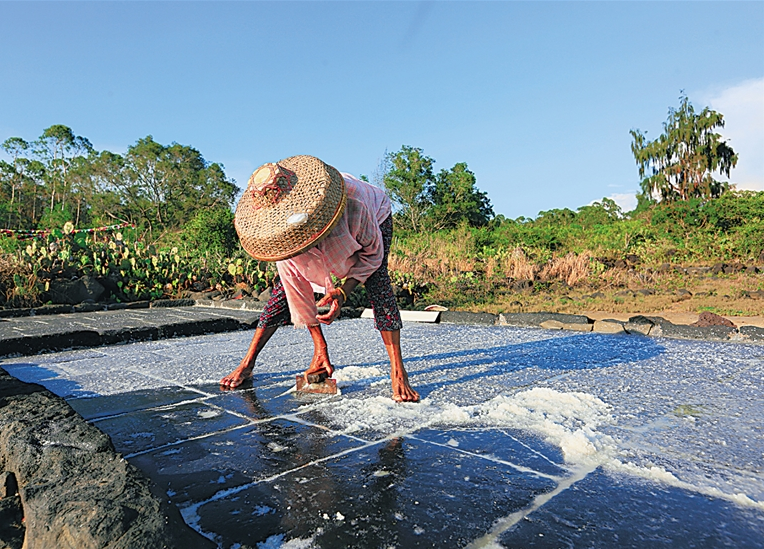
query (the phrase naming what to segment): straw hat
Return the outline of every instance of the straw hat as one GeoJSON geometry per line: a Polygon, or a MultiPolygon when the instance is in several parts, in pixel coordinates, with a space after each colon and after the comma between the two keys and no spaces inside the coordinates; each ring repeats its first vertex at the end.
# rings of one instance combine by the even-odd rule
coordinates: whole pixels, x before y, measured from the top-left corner
{"type": "Polygon", "coordinates": [[[329,234],[343,213],[346,201],[345,181],[337,170],[312,156],[301,155],[287,158],[276,163],[265,164],[257,169],[250,178],[246,189],[237,206],[234,223],[243,247],[255,259],[266,261],[278,261],[293,257],[316,245],[329,234]]]}

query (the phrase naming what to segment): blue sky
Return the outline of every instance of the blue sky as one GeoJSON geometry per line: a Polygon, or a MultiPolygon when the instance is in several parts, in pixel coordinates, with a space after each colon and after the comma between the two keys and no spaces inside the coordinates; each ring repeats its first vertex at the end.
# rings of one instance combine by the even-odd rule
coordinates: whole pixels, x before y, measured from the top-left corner
{"type": "Polygon", "coordinates": [[[554,208],[576,208],[609,195],[628,208],[639,183],[628,130],[638,128],[657,138],[670,106],[677,106],[681,89],[698,108],[709,105],[726,115],[725,135],[742,157],[731,179],[742,187],[764,190],[764,2],[117,2],[0,2],[0,142],[13,135],[32,141],[52,124],[65,124],[99,148],[123,153],[134,141],[149,134],[162,143],[178,142],[198,148],[207,160],[222,163],[241,188],[258,165],[296,154],[314,154],[343,171],[372,176],[384,154],[408,145],[422,148],[439,170],[466,161],[498,213],[514,218],[554,208]]]}

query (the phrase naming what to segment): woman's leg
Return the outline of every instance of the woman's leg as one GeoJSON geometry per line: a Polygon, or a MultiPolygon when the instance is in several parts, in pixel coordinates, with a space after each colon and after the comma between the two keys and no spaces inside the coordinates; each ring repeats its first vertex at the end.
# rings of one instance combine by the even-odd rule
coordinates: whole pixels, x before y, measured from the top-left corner
{"type": "Polygon", "coordinates": [[[374,312],[376,328],[380,331],[391,365],[391,379],[394,401],[419,401],[419,395],[410,385],[407,373],[403,364],[400,342],[400,331],[402,323],[387,267],[389,251],[392,239],[392,218],[388,217],[380,226],[382,232],[384,248],[384,255],[382,265],[367,280],[365,284],[366,290],[374,312]]]}
{"type": "Polygon", "coordinates": [[[390,360],[391,368],[390,374],[393,392],[393,399],[399,402],[407,401],[416,402],[420,399],[418,392],[413,389],[409,383],[408,376],[403,364],[400,342],[400,330],[382,331],[380,332],[390,360]]]}
{"type": "Polygon", "coordinates": [[[258,326],[245,356],[235,370],[220,380],[220,386],[227,388],[234,388],[240,385],[252,374],[256,359],[262,349],[275,332],[278,327],[290,324],[290,317],[286,295],[279,279],[274,286],[271,297],[260,316],[258,326]]]}

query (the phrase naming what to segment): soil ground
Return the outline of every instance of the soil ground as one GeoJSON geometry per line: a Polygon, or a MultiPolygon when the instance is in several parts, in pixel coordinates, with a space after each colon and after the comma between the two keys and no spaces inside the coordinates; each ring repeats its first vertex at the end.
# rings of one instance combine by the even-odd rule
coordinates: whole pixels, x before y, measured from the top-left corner
{"type": "Polygon", "coordinates": [[[470,310],[492,312],[521,312],[544,311],[578,314],[584,314],[594,319],[610,318],[624,321],[633,315],[660,316],[676,324],[691,324],[698,320],[699,313],[706,311],[716,313],[730,320],[739,327],[749,325],[764,327],[764,274],[706,275],[700,276],[651,273],[624,273],[618,278],[612,279],[598,286],[575,287],[554,291],[515,293],[502,296],[493,303],[486,303],[473,306],[470,310]]]}

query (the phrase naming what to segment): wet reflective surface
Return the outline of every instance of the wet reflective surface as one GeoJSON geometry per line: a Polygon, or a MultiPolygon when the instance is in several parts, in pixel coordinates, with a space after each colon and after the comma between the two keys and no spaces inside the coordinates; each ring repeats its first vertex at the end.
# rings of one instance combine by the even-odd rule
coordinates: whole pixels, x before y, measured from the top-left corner
{"type": "Polygon", "coordinates": [[[190,525],[223,547],[723,547],[764,547],[764,347],[495,327],[407,324],[402,333],[404,355],[412,383],[424,398],[420,404],[395,404],[390,398],[386,353],[370,320],[345,320],[325,330],[341,396],[298,396],[290,392],[294,379],[309,363],[313,345],[304,330],[280,329],[261,356],[252,382],[241,390],[221,392],[216,382],[239,363],[252,332],[193,337],[3,360],[0,365],[22,380],[40,383],[67,399],[76,410],[111,437],[117,449],[161,487],[190,525]]]}

